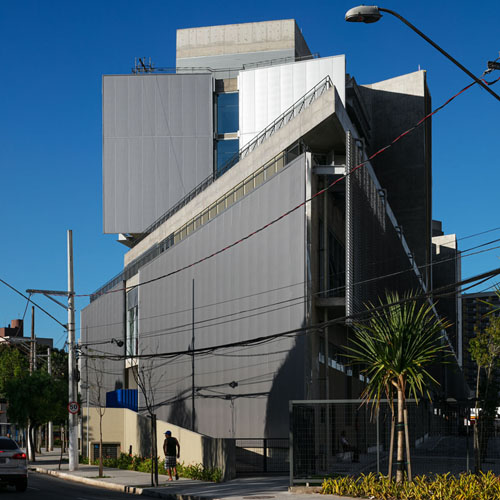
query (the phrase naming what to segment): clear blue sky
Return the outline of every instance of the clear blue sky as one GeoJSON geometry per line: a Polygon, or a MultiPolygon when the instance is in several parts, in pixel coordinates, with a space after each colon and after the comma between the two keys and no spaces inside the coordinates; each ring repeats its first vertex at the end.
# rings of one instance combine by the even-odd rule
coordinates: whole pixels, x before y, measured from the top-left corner
{"type": "MultiPolygon", "coordinates": [[[[121,270],[125,247],[115,242],[115,236],[102,234],[101,167],[101,75],[129,73],[136,56],[150,56],[156,66],[175,66],[175,34],[177,28],[295,18],[311,50],[323,56],[346,54],[348,70],[362,85],[417,70],[419,66],[427,71],[434,108],[469,83],[469,78],[398,20],[388,15],[374,25],[345,23],[343,14],[358,0],[245,2],[180,2],[153,0],[74,0],[70,1],[0,0],[1,102],[0,134],[1,214],[0,277],[24,292],[28,288],[67,289],[66,261],[66,229],[74,230],[75,281],[76,293],[90,293],[121,270]]],[[[500,226],[498,213],[500,104],[477,85],[438,114],[433,121],[433,217],[442,220],[445,232],[456,233],[459,238],[500,226]]],[[[499,25],[500,4],[494,0],[475,3],[463,0],[387,1],[380,6],[397,10],[479,76],[486,67],[486,61],[498,58],[500,48],[499,25]]],[[[0,327],[23,315],[27,302],[0,283],[0,327]]],[[[462,261],[464,277],[500,266],[500,248],[462,261]]],[[[38,311],[36,315],[37,336],[54,338],[58,347],[64,345],[64,329],[38,311]]],[[[40,295],[35,300],[66,324],[66,311],[40,295]]],[[[459,242],[462,250],[500,237],[498,231],[459,242]]],[[[89,299],[78,299],[77,308],[85,307],[89,299]]],[[[29,335],[30,307],[26,315],[26,331],[29,335]]],[[[500,94],[500,81],[493,89],[500,94]]]]}

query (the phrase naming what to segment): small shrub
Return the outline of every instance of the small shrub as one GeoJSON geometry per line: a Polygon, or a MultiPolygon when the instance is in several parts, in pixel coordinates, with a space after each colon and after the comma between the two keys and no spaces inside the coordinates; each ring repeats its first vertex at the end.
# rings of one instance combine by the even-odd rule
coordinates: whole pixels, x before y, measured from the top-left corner
{"type": "Polygon", "coordinates": [[[117,460],[117,468],[126,470],[131,468],[132,462],[133,462],[133,458],[132,456],[125,453],[121,453],[117,460]]]}
{"type": "Polygon", "coordinates": [[[180,476],[189,478],[199,480],[214,482],[222,482],[222,473],[221,469],[217,468],[206,468],[201,464],[194,464],[186,465],[182,462],[177,464],[177,470],[180,476]]]}
{"type": "MultiPolygon", "coordinates": [[[[122,469],[150,473],[152,469],[152,462],[151,458],[142,457],[138,455],[129,455],[122,452],[118,458],[103,457],[103,464],[105,467],[122,469]]],[[[201,464],[194,464],[186,465],[182,462],[177,462],[177,468],[178,476],[199,480],[214,482],[222,482],[222,470],[218,468],[206,468],[201,464]]],[[[164,460],[159,460],[159,474],[167,474],[164,460]]],[[[85,464],[89,464],[88,458],[80,456],[80,463],[85,464]]],[[[98,460],[92,462],[93,465],[98,465],[98,460]]]]}
{"type": "Polygon", "coordinates": [[[140,472],[145,472],[150,473],[152,469],[152,462],[151,458],[143,458],[138,464],[136,470],[140,472]]]}

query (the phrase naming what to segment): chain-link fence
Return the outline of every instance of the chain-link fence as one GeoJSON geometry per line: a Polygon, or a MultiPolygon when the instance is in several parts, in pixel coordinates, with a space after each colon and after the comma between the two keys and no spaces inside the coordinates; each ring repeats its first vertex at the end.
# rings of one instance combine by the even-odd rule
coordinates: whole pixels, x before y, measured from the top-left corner
{"type": "MultiPolygon", "coordinates": [[[[388,473],[392,415],[388,402],[382,400],[378,412],[370,405],[362,404],[362,400],[332,400],[328,401],[291,401],[290,406],[290,484],[320,482],[326,477],[374,472],[388,473]]],[[[422,399],[417,406],[413,400],[407,402],[411,466],[413,476],[450,472],[455,475],[463,472],[476,470],[476,459],[474,449],[474,430],[475,420],[470,418],[472,412],[470,403],[447,402],[431,403],[422,399]]],[[[481,427],[481,470],[500,473],[500,424],[498,420],[492,419],[489,425],[481,427]]],[[[392,464],[394,475],[396,467],[397,433],[395,433],[392,464]]]]}

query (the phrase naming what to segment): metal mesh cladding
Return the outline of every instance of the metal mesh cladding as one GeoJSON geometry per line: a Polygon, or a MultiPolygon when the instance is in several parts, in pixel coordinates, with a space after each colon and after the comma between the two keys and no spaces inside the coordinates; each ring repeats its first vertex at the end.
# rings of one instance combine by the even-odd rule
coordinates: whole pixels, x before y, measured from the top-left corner
{"type": "MultiPolygon", "coordinates": [[[[390,217],[386,201],[386,191],[379,186],[370,164],[365,165],[347,176],[346,183],[346,301],[348,316],[365,311],[367,302],[377,303],[379,298],[384,297],[386,291],[397,291],[401,293],[411,290],[418,290],[420,285],[413,268],[412,256],[407,254],[401,239],[402,229],[394,224],[390,217]]],[[[347,163],[349,172],[363,161],[362,144],[356,142],[349,133],[347,139],[347,163]]]]}

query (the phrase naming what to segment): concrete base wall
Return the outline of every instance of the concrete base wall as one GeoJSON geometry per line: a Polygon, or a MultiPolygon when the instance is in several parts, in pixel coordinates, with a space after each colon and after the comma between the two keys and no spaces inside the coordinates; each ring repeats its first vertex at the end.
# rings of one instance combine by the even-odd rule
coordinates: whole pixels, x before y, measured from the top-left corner
{"type": "MultiPolygon", "coordinates": [[[[163,452],[164,431],[170,430],[180,443],[180,459],[185,465],[194,464],[202,464],[207,468],[221,468],[224,480],[232,479],[235,475],[235,440],[229,439],[211,438],[168,423],[157,419],[157,448],[160,459],[164,459],[163,452]]],[[[119,452],[129,453],[131,447],[132,454],[144,456],[150,456],[150,419],[127,409],[115,408],[106,408],[102,420],[102,426],[103,444],[119,444],[119,452]]],[[[82,433],[83,441],[80,446],[83,456],[92,456],[91,452],[93,445],[99,442],[100,431],[99,416],[99,409],[91,406],[88,410],[88,438],[87,434],[87,409],[83,408],[82,433]]]]}

